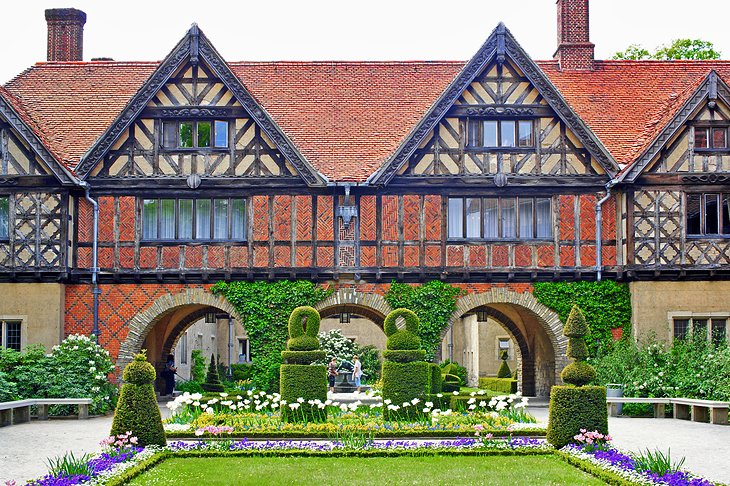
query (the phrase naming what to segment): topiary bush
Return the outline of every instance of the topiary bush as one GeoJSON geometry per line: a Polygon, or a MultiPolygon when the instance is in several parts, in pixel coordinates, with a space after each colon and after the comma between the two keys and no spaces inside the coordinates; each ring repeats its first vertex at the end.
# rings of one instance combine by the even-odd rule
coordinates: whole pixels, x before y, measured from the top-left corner
{"type": "Polygon", "coordinates": [[[131,431],[132,435],[137,437],[139,446],[144,447],[151,445],[166,446],[165,435],[153,385],[156,375],[155,369],[146,359],[146,352],[135,355],[132,362],[125,367],[122,377],[125,382],[122,386],[121,392],[114,416],[110,435],[115,436],[131,431]]]}
{"type": "Polygon", "coordinates": [[[511,378],[512,372],[507,363],[508,356],[506,351],[502,351],[500,354],[500,358],[502,362],[499,369],[497,374],[497,378],[511,378]]]}
{"type": "Polygon", "coordinates": [[[224,392],[225,390],[224,386],[221,381],[218,373],[218,369],[216,365],[215,357],[212,353],[205,382],[201,384],[202,389],[207,392],[224,392]]]}
{"type": "Polygon", "coordinates": [[[442,391],[448,393],[459,391],[461,386],[466,383],[466,369],[462,367],[457,363],[446,360],[441,366],[441,373],[442,391]],[[462,379],[462,371],[464,376],[462,379]]]}
{"type": "MultiPolygon", "coordinates": [[[[418,335],[419,319],[413,312],[407,309],[396,309],[387,315],[384,322],[384,330],[388,338],[386,344],[387,349],[383,353],[385,360],[383,364],[383,386],[382,395],[384,400],[391,400],[392,405],[402,406],[403,402],[410,402],[415,398],[422,399],[429,388],[430,374],[428,363],[424,362],[425,352],[420,349],[420,339],[418,335]],[[405,326],[401,329],[397,328],[396,322],[399,317],[405,318],[405,326]]],[[[385,407],[384,412],[384,419],[389,420],[396,416],[400,417],[415,414],[418,409],[414,407],[395,412],[385,407]]]]}
{"type": "Polygon", "coordinates": [[[442,390],[441,373],[441,369],[439,365],[435,363],[428,363],[429,369],[429,394],[439,394],[442,390]]]}
{"type": "Polygon", "coordinates": [[[587,355],[584,338],[589,332],[585,318],[577,306],[573,306],[563,330],[564,335],[569,338],[567,355],[575,360],[562,371],[561,377],[568,386],[554,386],[551,391],[547,440],[558,449],[574,441],[574,436],[578,435],[581,429],[596,430],[604,434],[608,434],[608,423],[605,387],[584,386],[596,377],[595,369],[585,362],[587,355]]]}
{"type": "Polygon", "coordinates": [[[604,434],[608,434],[608,422],[606,400],[606,387],[590,386],[577,387],[569,386],[553,386],[551,391],[547,435],[548,442],[557,448],[561,448],[568,444],[575,442],[574,437],[583,429],[591,431],[596,430],[604,434]]]}
{"type": "Polygon", "coordinates": [[[517,380],[510,378],[501,378],[483,377],[479,379],[479,388],[481,389],[493,391],[508,394],[517,393],[517,380]]]}
{"type": "Polygon", "coordinates": [[[325,421],[327,416],[324,404],[327,398],[327,371],[326,366],[312,364],[325,358],[325,352],[319,349],[320,345],[317,337],[320,326],[320,315],[313,307],[303,306],[293,310],[288,323],[289,338],[287,349],[280,354],[285,362],[280,368],[280,391],[281,399],[287,403],[281,409],[281,420],[287,422],[325,421]],[[322,402],[321,406],[307,403],[311,400],[318,400],[322,402]]]}

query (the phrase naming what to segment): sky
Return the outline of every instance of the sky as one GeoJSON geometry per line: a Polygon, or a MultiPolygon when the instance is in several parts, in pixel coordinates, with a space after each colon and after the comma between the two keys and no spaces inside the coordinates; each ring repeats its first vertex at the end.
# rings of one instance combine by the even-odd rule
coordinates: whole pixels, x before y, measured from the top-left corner
{"type": "MultiPolygon", "coordinates": [[[[195,21],[226,60],[234,61],[321,60],[468,60],[500,21],[504,22],[525,50],[536,60],[551,58],[556,46],[556,0],[368,0],[357,2],[314,0],[165,1],[157,0],[30,0],[6,2],[1,6],[3,44],[0,53],[0,83],[4,83],[31,65],[46,58],[46,27],[44,12],[46,8],[75,7],[87,13],[84,37],[84,61],[96,57],[110,57],[119,61],[153,61],[163,59],[195,21]]],[[[730,30],[718,23],[730,16],[730,0],[590,0],[590,39],[596,46],[596,58],[605,59],[632,43],[639,43],[651,50],[676,38],[699,38],[713,42],[725,59],[730,59],[730,30]]]]}

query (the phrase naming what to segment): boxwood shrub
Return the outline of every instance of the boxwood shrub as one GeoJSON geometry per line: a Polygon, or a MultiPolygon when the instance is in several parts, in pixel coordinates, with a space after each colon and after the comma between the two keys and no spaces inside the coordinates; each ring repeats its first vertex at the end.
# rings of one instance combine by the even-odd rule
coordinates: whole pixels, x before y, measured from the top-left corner
{"type": "Polygon", "coordinates": [[[441,369],[439,365],[435,363],[428,363],[429,369],[429,389],[428,393],[432,394],[436,394],[441,392],[441,385],[442,387],[441,378],[441,369]]]}
{"type": "Polygon", "coordinates": [[[517,392],[517,380],[510,378],[481,377],[483,378],[479,378],[479,388],[481,389],[494,391],[507,394],[512,394],[517,392]]]}
{"type": "Polygon", "coordinates": [[[281,409],[281,420],[288,422],[311,421],[322,421],[326,420],[325,410],[308,404],[307,401],[318,399],[324,403],[327,398],[327,371],[325,366],[316,365],[282,364],[280,370],[280,387],[281,399],[287,402],[281,409]],[[305,400],[297,410],[292,410],[288,405],[296,402],[300,397],[305,400]]]}
{"type": "Polygon", "coordinates": [[[386,360],[395,362],[406,363],[416,361],[423,361],[425,357],[425,350],[391,350],[387,349],[383,351],[383,356],[386,360]]]}
{"type": "Polygon", "coordinates": [[[570,443],[574,442],[574,436],[580,433],[580,429],[595,430],[604,434],[608,434],[608,423],[606,399],[606,388],[597,386],[553,386],[551,391],[547,437],[548,442],[557,448],[561,448],[570,443]]]}
{"type": "MultiPolygon", "coordinates": [[[[403,402],[410,402],[414,397],[423,400],[429,384],[429,376],[430,372],[428,363],[421,361],[406,363],[399,363],[386,360],[383,364],[383,388],[382,395],[384,400],[390,399],[394,405],[402,406],[403,402]]],[[[390,420],[396,416],[402,417],[408,413],[402,409],[394,413],[385,406],[383,411],[385,420],[390,420]]],[[[413,413],[420,411],[421,407],[410,407],[406,410],[413,413]]]]}
{"type": "Polygon", "coordinates": [[[153,385],[156,375],[154,368],[146,359],[146,354],[138,354],[124,369],[122,377],[127,382],[122,385],[121,393],[113,419],[111,435],[118,435],[131,431],[133,436],[137,436],[139,446],[144,447],[150,445],[166,446],[166,440],[159,409],[153,385]]]}
{"type": "Polygon", "coordinates": [[[281,354],[285,363],[290,364],[310,364],[316,361],[323,361],[326,357],[326,352],[322,350],[315,350],[313,351],[282,351],[281,354]]]}

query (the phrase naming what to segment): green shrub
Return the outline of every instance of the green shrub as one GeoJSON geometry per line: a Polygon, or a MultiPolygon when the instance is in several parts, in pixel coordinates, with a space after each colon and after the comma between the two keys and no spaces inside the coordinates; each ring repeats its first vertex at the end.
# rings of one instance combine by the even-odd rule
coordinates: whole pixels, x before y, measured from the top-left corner
{"type": "Polygon", "coordinates": [[[250,380],[252,376],[253,369],[251,364],[231,364],[231,379],[235,382],[241,381],[250,380]]]}
{"type": "Polygon", "coordinates": [[[288,328],[290,338],[287,343],[287,349],[290,351],[310,351],[319,349],[320,345],[319,341],[317,337],[319,332],[320,324],[320,315],[314,308],[307,306],[295,308],[289,319],[288,328]]]}
{"type": "MultiPolygon", "coordinates": [[[[391,400],[392,404],[400,406],[405,402],[411,402],[415,397],[422,401],[426,394],[429,383],[429,368],[428,363],[420,361],[405,363],[399,363],[386,360],[383,364],[383,387],[382,394],[383,400],[391,400]]],[[[401,417],[415,414],[420,411],[421,407],[410,407],[393,412],[384,407],[383,413],[386,420],[391,420],[394,416],[401,417]]]]}
{"type": "Polygon", "coordinates": [[[386,348],[389,350],[416,350],[420,349],[421,341],[418,335],[419,323],[418,317],[410,310],[401,308],[393,311],[386,316],[384,323],[384,331],[387,337],[386,348]],[[405,324],[402,329],[398,329],[396,321],[400,318],[404,318],[405,324]]]}
{"type": "Polygon", "coordinates": [[[323,403],[327,400],[327,370],[325,366],[316,365],[283,364],[280,368],[280,375],[281,399],[288,403],[281,408],[282,420],[286,422],[314,421],[319,422],[326,420],[326,411],[310,404],[306,401],[318,399],[323,403]],[[295,410],[291,409],[288,404],[297,403],[297,398],[303,398],[304,402],[295,410]]]}
{"type": "Polygon", "coordinates": [[[517,392],[517,380],[510,378],[501,378],[483,377],[479,379],[479,388],[506,394],[512,394],[517,392]]]}
{"type": "Polygon", "coordinates": [[[508,365],[506,360],[503,360],[501,364],[497,374],[497,378],[511,378],[512,374],[512,372],[508,365]]]}
{"type": "Polygon", "coordinates": [[[410,349],[406,350],[391,350],[387,349],[383,351],[383,355],[384,359],[391,361],[396,362],[406,363],[416,361],[423,361],[425,357],[425,351],[423,350],[410,349]]]}
{"type": "Polygon", "coordinates": [[[308,365],[318,361],[324,361],[326,358],[326,352],[322,350],[299,351],[297,350],[290,350],[280,352],[285,363],[290,364],[303,364],[308,365]]]}
{"type": "Polygon", "coordinates": [[[192,363],[191,368],[191,379],[201,384],[205,379],[206,368],[205,359],[202,354],[202,350],[198,349],[194,349],[191,353],[191,359],[192,363]]]}
{"type": "Polygon", "coordinates": [[[562,380],[566,383],[572,384],[576,386],[582,386],[587,384],[594,380],[596,376],[596,372],[593,366],[583,361],[576,361],[568,365],[562,370],[561,375],[562,380]]]}
{"type": "Polygon", "coordinates": [[[592,431],[596,430],[604,434],[608,434],[608,422],[606,400],[606,387],[588,386],[579,387],[569,386],[553,386],[551,391],[547,435],[548,442],[558,449],[568,444],[575,442],[574,436],[580,433],[580,428],[592,431]]]}
{"type": "Polygon", "coordinates": [[[224,392],[225,388],[221,382],[218,372],[218,369],[216,365],[215,357],[212,353],[205,382],[201,384],[201,386],[205,392],[224,392]]]}
{"type": "Polygon", "coordinates": [[[19,398],[16,384],[8,380],[8,376],[4,373],[0,371],[0,402],[13,401],[19,398]]]}
{"type": "Polygon", "coordinates": [[[180,392],[197,393],[203,393],[204,391],[200,383],[193,380],[186,381],[176,382],[175,389],[180,392]]]}
{"type": "Polygon", "coordinates": [[[448,359],[441,363],[442,370],[442,374],[452,374],[457,376],[460,380],[460,384],[466,384],[468,379],[467,372],[466,368],[455,361],[450,361],[448,359]]]}
{"type": "Polygon", "coordinates": [[[442,391],[446,393],[450,393],[455,391],[459,391],[461,386],[466,383],[466,369],[454,362],[447,361],[441,365],[441,373],[442,391]],[[462,376],[462,371],[463,373],[463,379],[462,376]]]}
{"type": "Polygon", "coordinates": [[[369,384],[373,384],[380,379],[382,371],[382,363],[380,357],[380,353],[377,347],[373,345],[365,345],[357,349],[356,353],[359,357],[362,366],[364,382],[369,384]]]}
{"type": "Polygon", "coordinates": [[[428,389],[430,394],[439,394],[442,390],[441,373],[441,369],[438,364],[434,363],[428,363],[429,369],[429,385],[428,389]]]}
{"type": "Polygon", "coordinates": [[[142,353],[135,356],[132,362],[128,364],[123,372],[123,378],[127,383],[123,384],[118,404],[114,416],[110,435],[116,436],[131,431],[133,436],[138,438],[139,446],[157,445],[162,446],[166,445],[165,434],[153,386],[156,374],[153,366],[146,361],[146,355],[142,353]]]}

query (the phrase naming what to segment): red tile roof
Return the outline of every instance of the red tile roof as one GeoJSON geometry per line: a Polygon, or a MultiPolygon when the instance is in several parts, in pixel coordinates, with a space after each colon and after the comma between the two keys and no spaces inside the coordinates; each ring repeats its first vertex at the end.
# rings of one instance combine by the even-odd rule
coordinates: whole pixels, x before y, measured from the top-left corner
{"type": "MultiPolygon", "coordinates": [[[[315,168],[332,181],[363,181],[390,156],[463,66],[463,62],[233,62],[228,65],[315,168]]],[[[539,65],[578,114],[589,126],[619,163],[630,164],[643,151],[712,69],[730,84],[730,61],[597,61],[595,72],[561,72],[554,61],[538,61],[539,65]]],[[[90,62],[38,63],[5,85],[35,130],[41,130],[49,147],[63,163],[73,168],[160,63],[90,62]]]]}

